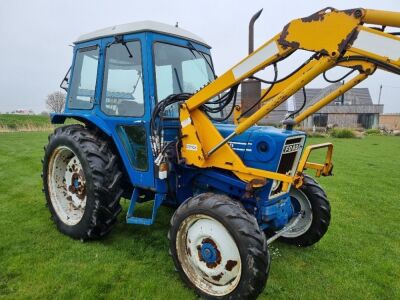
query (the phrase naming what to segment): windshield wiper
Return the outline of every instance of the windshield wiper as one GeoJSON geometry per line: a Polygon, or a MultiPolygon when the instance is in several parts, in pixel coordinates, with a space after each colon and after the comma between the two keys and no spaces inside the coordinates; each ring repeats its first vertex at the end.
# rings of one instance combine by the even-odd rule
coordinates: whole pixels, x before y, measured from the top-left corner
{"type": "Polygon", "coordinates": [[[177,80],[178,86],[180,90],[180,93],[183,93],[182,85],[181,84],[178,74],[177,70],[174,66],[174,72],[177,80]]]}
{"type": "Polygon", "coordinates": [[[130,50],[127,45],[126,41],[124,41],[123,37],[119,35],[115,36],[115,37],[113,42],[107,45],[107,48],[111,46],[113,44],[117,44],[119,43],[123,45],[126,49],[129,55],[129,58],[132,58],[133,56],[130,50]]]}
{"type": "Polygon", "coordinates": [[[203,58],[206,62],[210,69],[213,73],[215,80],[217,77],[215,71],[213,67],[205,55],[205,54],[195,48],[191,41],[188,41],[188,46],[189,44],[190,48],[188,48],[196,59],[197,57],[193,51],[194,51],[199,54],[199,55],[203,57],[203,58]]]}

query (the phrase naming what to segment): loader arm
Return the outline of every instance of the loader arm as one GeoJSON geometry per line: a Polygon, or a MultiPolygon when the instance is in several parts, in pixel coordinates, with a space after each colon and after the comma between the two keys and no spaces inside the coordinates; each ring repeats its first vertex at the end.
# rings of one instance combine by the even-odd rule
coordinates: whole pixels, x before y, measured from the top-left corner
{"type": "Polygon", "coordinates": [[[242,133],[252,126],[295,93],[322,73],[336,66],[341,66],[357,70],[359,74],[321,99],[294,119],[295,124],[300,122],[350,89],[368,77],[378,68],[400,75],[400,38],[394,35],[375,28],[369,28],[365,24],[400,27],[400,13],[365,9],[354,9],[341,11],[331,8],[327,8],[307,17],[294,20],[285,26],[283,30],[218,78],[211,82],[191,97],[180,106],[180,115],[182,139],[181,154],[187,164],[202,168],[213,167],[229,170],[246,182],[260,182],[260,180],[271,179],[281,180],[284,184],[284,189],[297,180],[287,175],[247,167],[227,143],[233,137],[242,133]],[[252,76],[259,71],[284,59],[299,49],[310,51],[313,55],[302,67],[283,80],[276,82],[268,93],[263,93],[261,101],[265,103],[254,113],[238,124],[232,134],[223,138],[201,107],[214,97],[252,76]]]}

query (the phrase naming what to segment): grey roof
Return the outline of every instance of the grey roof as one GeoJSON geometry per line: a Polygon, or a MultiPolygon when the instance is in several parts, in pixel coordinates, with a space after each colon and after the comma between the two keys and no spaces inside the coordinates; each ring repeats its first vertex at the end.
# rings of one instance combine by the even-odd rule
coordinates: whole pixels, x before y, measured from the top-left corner
{"type": "MultiPolygon", "coordinates": [[[[344,105],[346,106],[351,105],[364,105],[362,106],[374,105],[368,88],[353,88],[344,94],[343,102],[341,97],[339,97],[327,105],[331,106],[344,105]]],[[[323,89],[319,88],[306,88],[306,92],[307,100],[306,107],[310,106],[319,100],[330,92],[337,88],[339,84],[333,84],[323,89]]],[[[300,108],[303,103],[304,98],[302,90],[300,90],[294,94],[294,108],[296,109],[300,108]]]]}
{"type": "Polygon", "coordinates": [[[167,34],[185,38],[202,44],[210,48],[211,48],[202,38],[184,29],[166,24],[158,22],[152,21],[141,21],[139,22],[135,22],[119,25],[117,25],[101,29],[79,36],[75,42],[78,43],[104,37],[130,33],[149,31],[167,34]]]}

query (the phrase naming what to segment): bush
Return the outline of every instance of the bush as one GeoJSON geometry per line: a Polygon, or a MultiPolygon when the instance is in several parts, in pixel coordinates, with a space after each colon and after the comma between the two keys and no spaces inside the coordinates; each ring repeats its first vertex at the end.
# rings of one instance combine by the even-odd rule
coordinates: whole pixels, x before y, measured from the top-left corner
{"type": "Polygon", "coordinates": [[[331,136],[337,138],[356,138],[356,134],[350,129],[344,129],[334,128],[331,133],[331,136]]]}
{"type": "Polygon", "coordinates": [[[327,135],[323,133],[319,132],[307,132],[307,137],[313,138],[311,137],[318,138],[323,138],[327,137],[327,135]]]}
{"type": "Polygon", "coordinates": [[[365,134],[370,135],[381,135],[381,131],[378,129],[367,129],[365,132],[365,134]]]}

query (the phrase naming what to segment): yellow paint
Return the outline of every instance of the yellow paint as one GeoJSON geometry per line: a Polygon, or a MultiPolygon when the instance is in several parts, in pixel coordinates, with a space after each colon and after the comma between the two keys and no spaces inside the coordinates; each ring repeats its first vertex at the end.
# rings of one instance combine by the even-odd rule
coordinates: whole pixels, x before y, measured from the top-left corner
{"type": "Polygon", "coordinates": [[[398,27],[400,27],[400,13],[398,12],[385,11],[368,9],[369,10],[364,10],[365,14],[363,20],[367,23],[379,25],[398,27]]]}
{"type": "MultiPolygon", "coordinates": [[[[361,73],[313,105],[296,117],[295,121],[300,122],[363,80],[376,69],[375,64],[363,61],[353,61],[339,62],[338,58],[359,55],[388,63],[395,67],[400,67],[400,61],[392,61],[373,53],[353,48],[349,45],[344,49],[345,44],[360,30],[373,31],[361,25],[365,22],[374,23],[380,25],[400,26],[400,13],[369,10],[360,10],[358,15],[354,11],[321,11],[307,18],[297,19],[289,23],[282,32],[274,37],[222,75],[202,89],[181,105],[180,114],[182,140],[181,153],[187,164],[203,168],[217,168],[232,171],[237,177],[253,186],[258,186],[266,179],[278,180],[283,182],[283,190],[287,191],[291,184],[300,187],[302,183],[302,173],[305,168],[315,169],[318,175],[329,175],[332,169],[332,158],[333,146],[329,143],[307,147],[302,156],[296,174],[292,176],[247,167],[233,150],[228,143],[223,144],[220,148],[211,155],[207,156],[211,149],[223,142],[223,138],[204,112],[200,110],[201,105],[259,71],[288,56],[298,49],[302,49],[318,53],[318,57],[310,61],[303,67],[286,79],[275,84],[268,95],[262,101],[266,103],[252,115],[237,122],[241,110],[234,110],[235,134],[240,134],[252,126],[304,86],[326,70],[338,65],[349,68],[357,68],[361,73]],[[309,155],[315,149],[328,148],[324,164],[308,162],[309,155]],[[237,72],[237,67],[250,66],[240,69],[245,71],[237,72]],[[273,53],[267,57],[261,57],[265,53],[273,53]]],[[[384,33],[379,33],[383,38],[400,39],[384,33]]]]}
{"type": "MultiPolygon", "coordinates": [[[[304,169],[316,169],[316,177],[322,176],[330,176],[333,168],[332,158],[333,152],[333,143],[323,143],[321,144],[307,146],[303,153],[298,165],[297,170],[297,176],[302,176],[304,169]],[[309,157],[312,151],[317,150],[323,148],[327,148],[327,152],[324,164],[321,164],[308,162],[309,157]]],[[[298,177],[295,176],[295,182],[297,181],[298,177]]]]}

